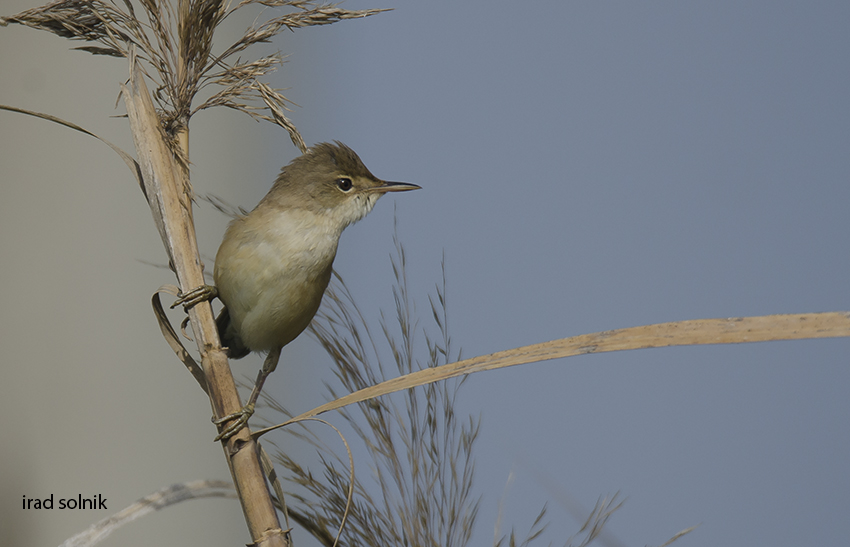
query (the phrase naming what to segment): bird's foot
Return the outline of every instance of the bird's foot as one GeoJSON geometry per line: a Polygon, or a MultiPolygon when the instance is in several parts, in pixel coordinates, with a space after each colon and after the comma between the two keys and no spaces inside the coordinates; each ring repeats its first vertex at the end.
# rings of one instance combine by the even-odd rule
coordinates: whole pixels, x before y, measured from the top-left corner
{"type": "Polygon", "coordinates": [[[178,294],[178,299],[169,307],[172,309],[182,304],[185,310],[187,310],[201,302],[206,301],[210,301],[218,296],[218,289],[214,286],[204,284],[184,294],[178,294]]]}
{"type": "Polygon", "coordinates": [[[254,403],[248,403],[241,410],[218,419],[212,419],[213,423],[220,427],[229,421],[236,420],[217,435],[213,442],[226,441],[244,427],[246,427],[249,419],[254,414],[254,403]]]}

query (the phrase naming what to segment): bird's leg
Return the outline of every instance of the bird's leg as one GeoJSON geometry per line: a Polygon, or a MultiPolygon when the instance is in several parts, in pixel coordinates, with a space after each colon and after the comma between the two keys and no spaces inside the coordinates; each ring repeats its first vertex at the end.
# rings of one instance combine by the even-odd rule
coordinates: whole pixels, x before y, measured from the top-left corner
{"type": "Polygon", "coordinates": [[[218,296],[218,289],[214,286],[204,284],[184,294],[178,294],[178,299],[169,307],[172,309],[182,304],[186,311],[201,302],[206,301],[210,301],[218,296]]]}
{"type": "Polygon", "coordinates": [[[218,426],[220,426],[232,420],[237,420],[230,425],[213,440],[216,442],[228,439],[241,429],[246,426],[249,419],[254,412],[255,405],[267,377],[275,370],[279,360],[281,352],[281,346],[271,350],[267,356],[262,367],[259,372],[247,404],[239,411],[212,421],[218,426]]]}

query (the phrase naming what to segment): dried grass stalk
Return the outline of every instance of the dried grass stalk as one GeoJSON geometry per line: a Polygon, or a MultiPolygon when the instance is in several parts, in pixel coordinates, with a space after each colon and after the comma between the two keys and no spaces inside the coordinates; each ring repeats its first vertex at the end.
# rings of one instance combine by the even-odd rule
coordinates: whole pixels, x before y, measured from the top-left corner
{"type": "Polygon", "coordinates": [[[691,320],[650,325],[605,331],[545,342],[484,355],[410,373],[369,386],[303,413],[287,422],[255,432],[255,437],[298,420],[315,416],[353,404],[414,387],[478,372],[566,357],[606,352],[689,345],[726,344],[839,337],[850,337],[850,312],[815,313],[691,320]]]}
{"type": "MultiPolygon", "coordinates": [[[[158,85],[153,93],[164,127],[173,135],[185,130],[192,115],[201,110],[217,106],[230,108],[278,125],[287,131],[293,143],[304,153],[306,145],[298,130],[286,114],[289,101],[281,92],[259,79],[282,64],[282,58],[275,53],[247,63],[233,57],[255,44],[269,42],[283,30],[331,24],[342,20],[367,17],[387,10],[382,9],[348,10],[311,0],[245,0],[232,7],[229,0],[180,0],[177,14],[170,0],[137,0],[143,10],[138,15],[131,0],[56,0],[43,6],[0,19],[0,26],[13,23],[47,31],[66,38],[88,42],[76,49],[99,55],[127,57],[132,46],[137,57],[145,63],[143,71],[158,85]],[[216,55],[213,51],[215,31],[226,18],[241,8],[253,4],[293,10],[265,21],[254,24],[235,42],[216,55]],[[224,88],[196,107],[192,105],[199,91],[210,84],[224,88]]],[[[172,148],[179,153],[180,145],[172,148]]]]}
{"type": "Polygon", "coordinates": [[[64,541],[59,547],[93,547],[101,542],[118,529],[131,522],[149,514],[175,504],[190,500],[215,497],[236,498],[233,484],[225,481],[205,480],[198,480],[169,486],[138,500],[129,506],[114,514],[94,524],[84,531],[64,541]]]}
{"type": "MultiPolygon", "coordinates": [[[[268,41],[283,30],[332,23],[340,20],[371,15],[379,10],[349,11],[311,1],[257,2],[266,6],[288,7],[294,11],[255,26],[220,55],[213,55],[213,38],[220,23],[237,10],[256,2],[244,1],[233,7],[228,0],[58,0],[13,16],[0,18],[0,25],[16,23],[85,42],[79,49],[95,54],[129,58],[132,76],[122,91],[137,151],[145,195],[174,270],[184,291],[203,285],[204,279],[196,242],[192,214],[193,193],[188,174],[188,122],[196,110],[216,106],[230,107],[282,126],[302,152],[307,146],[286,114],[287,98],[259,79],[281,63],[280,56],[272,55],[250,62],[233,61],[229,58],[254,44],[268,41]],[[224,87],[222,93],[213,93],[213,100],[193,109],[193,103],[199,90],[208,85],[224,87]],[[152,94],[148,92],[142,73],[156,84],[152,94]]],[[[256,444],[247,428],[223,443],[254,545],[281,547],[288,544],[288,535],[281,530],[256,453],[256,444]]],[[[225,356],[221,348],[208,302],[190,308],[189,312],[215,417],[237,412],[242,406],[225,356]]]]}
{"type": "MultiPolygon", "coordinates": [[[[370,457],[371,474],[359,473],[354,483],[355,496],[341,539],[341,545],[390,546],[394,545],[462,547],[470,542],[479,503],[472,490],[474,473],[473,446],[479,431],[478,418],[457,416],[453,408],[462,381],[433,384],[408,391],[395,398],[376,399],[341,412],[341,416],[363,443],[370,457]]],[[[455,357],[449,336],[444,286],[437,288],[437,296],[432,301],[432,314],[439,334],[433,337],[423,330],[425,345],[416,342],[421,339],[404,274],[404,253],[399,244],[393,266],[398,280],[393,290],[396,304],[395,315],[381,320],[381,333],[375,339],[343,281],[337,276],[328,293],[317,320],[311,325],[311,331],[334,360],[334,371],[343,391],[353,391],[393,376],[443,364],[455,357]],[[376,349],[381,340],[390,348],[389,358],[376,349]]],[[[288,495],[289,514],[327,547],[346,507],[345,493],[350,485],[346,462],[307,428],[292,428],[289,432],[315,446],[321,458],[321,472],[315,475],[282,452],[274,456],[288,472],[286,478],[295,490],[288,495]]],[[[285,413],[281,406],[267,397],[272,408],[285,413]]],[[[331,398],[337,396],[335,389],[328,385],[331,398]]]]}
{"type": "MultiPolygon", "coordinates": [[[[188,172],[185,166],[171,153],[142,76],[131,53],[131,75],[128,85],[121,86],[150,206],[174,270],[182,287],[196,287],[205,283],[197,248],[191,209],[191,193],[187,186],[188,172]]],[[[285,547],[289,545],[287,537],[280,527],[257,454],[256,442],[251,438],[249,430],[243,429],[223,445],[254,544],[265,547],[285,547]]],[[[225,355],[222,350],[209,302],[205,302],[190,308],[189,315],[200,353],[203,370],[214,415],[218,417],[238,411],[242,405],[225,355]]]]}

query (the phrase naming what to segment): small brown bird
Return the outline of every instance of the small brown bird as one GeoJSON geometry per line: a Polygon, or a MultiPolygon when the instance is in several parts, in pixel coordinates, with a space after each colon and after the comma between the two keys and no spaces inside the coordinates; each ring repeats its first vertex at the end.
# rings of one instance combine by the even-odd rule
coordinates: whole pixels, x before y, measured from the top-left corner
{"type": "Polygon", "coordinates": [[[419,189],[418,185],[380,180],[369,171],[354,151],[340,142],[317,144],[283,168],[270,191],[248,215],[232,220],[215,259],[214,278],[218,294],[225,307],[217,319],[218,330],[229,357],[238,359],[252,352],[269,352],[248,402],[241,412],[216,421],[220,425],[235,418],[239,419],[219,435],[219,439],[229,437],[247,423],[266,377],[275,369],[282,347],[292,341],[309,325],[319,306],[330,279],[340,236],[345,228],[368,214],[378,199],[386,193],[419,189]]]}

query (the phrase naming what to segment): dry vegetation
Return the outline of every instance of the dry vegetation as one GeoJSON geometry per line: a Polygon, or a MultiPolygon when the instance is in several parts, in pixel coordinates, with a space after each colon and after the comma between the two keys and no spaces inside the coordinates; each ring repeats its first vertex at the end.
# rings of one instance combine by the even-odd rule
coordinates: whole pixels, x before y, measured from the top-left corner
{"type": "MultiPolygon", "coordinates": [[[[419,330],[411,311],[403,250],[397,242],[394,318],[381,320],[381,336],[374,337],[342,280],[336,282],[312,332],[336,363],[336,375],[345,395],[298,417],[304,419],[336,408],[372,458],[373,474],[367,479],[355,478],[350,508],[345,494],[351,484],[347,463],[307,429],[290,428],[288,432],[313,444],[322,456],[320,474],[315,474],[279,451],[275,458],[288,472],[290,514],[323,545],[331,545],[348,509],[349,515],[340,539],[341,545],[463,546],[469,544],[479,504],[473,490],[473,448],[479,429],[478,419],[455,416],[454,403],[463,380],[448,380],[478,371],[585,353],[677,345],[727,343],[850,335],[850,319],[846,312],[689,321],[610,331],[554,341],[460,361],[451,346],[446,313],[445,280],[430,303],[437,337],[419,330]],[[427,355],[416,356],[413,341],[424,334],[427,355]]],[[[137,162],[122,155],[140,179],[182,290],[189,290],[203,283],[192,221],[193,190],[189,182],[187,139],[189,119],[199,111],[214,107],[228,107],[282,127],[302,152],[306,144],[286,114],[289,100],[262,79],[283,62],[279,53],[244,61],[241,55],[254,45],[269,42],[282,31],[374,15],[384,10],[345,10],[336,5],[307,0],[60,0],[12,16],[0,17],[0,25],[20,24],[84,43],[79,49],[93,54],[129,58],[132,78],[122,89],[139,157],[137,162]],[[222,48],[214,42],[215,30],[235,12],[253,5],[274,8],[267,19],[255,22],[237,41],[222,48]],[[149,94],[142,75],[153,85],[149,94]]],[[[288,533],[281,530],[254,449],[256,438],[269,429],[252,434],[246,429],[224,446],[246,513],[253,545],[289,545],[288,533]]],[[[221,351],[208,302],[188,310],[203,365],[202,373],[187,352],[175,349],[210,396],[217,417],[241,407],[228,365],[221,351]]],[[[616,496],[600,500],[585,521],[575,545],[584,545],[598,538],[610,515],[621,505],[616,496]]],[[[543,532],[545,508],[522,540],[512,534],[493,540],[496,545],[526,545],[543,532]]],[[[267,398],[269,406],[286,415],[283,406],[267,398]]],[[[82,131],[77,125],[40,115],[82,131]]],[[[339,397],[338,389],[330,389],[331,398],[339,397]]]]}

